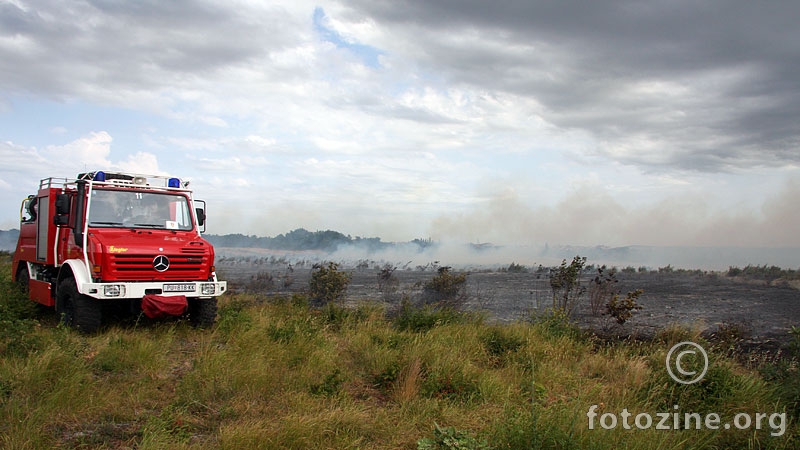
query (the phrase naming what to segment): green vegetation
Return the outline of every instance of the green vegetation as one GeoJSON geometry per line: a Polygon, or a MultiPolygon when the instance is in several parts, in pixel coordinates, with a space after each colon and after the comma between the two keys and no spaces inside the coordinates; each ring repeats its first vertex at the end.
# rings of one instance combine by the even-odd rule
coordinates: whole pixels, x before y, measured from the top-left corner
{"type": "Polygon", "coordinates": [[[535,321],[501,325],[487,323],[479,316],[450,309],[405,306],[405,310],[390,319],[381,308],[370,303],[347,309],[333,301],[316,309],[308,296],[268,297],[246,293],[221,297],[217,325],[206,331],[181,321],[114,324],[89,337],[57,325],[54,317],[30,308],[8,278],[8,262],[1,263],[0,300],[4,321],[0,359],[0,447],[7,448],[303,448],[547,448],[610,448],[677,449],[700,448],[796,448],[800,442],[797,411],[789,381],[798,368],[796,359],[764,376],[765,368],[749,369],[712,349],[710,374],[700,383],[684,386],[671,382],[663,364],[669,346],[689,338],[713,348],[690,330],[670,328],[649,342],[602,342],[571,326],[564,315],[543,316],[535,321]],[[672,412],[676,403],[682,412],[717,413],[727,421],[740,412],[790,412],[785,434],[772,437],[766,424],[761,430],[662,430],[588,429],[587,412],[593,404],[603,412],[672,412]]]}
{"type": "Polygon", "coordinates": [[[620,325],[625,324],[633,315],[634,311],[642,309],[642,306],[638,304],[637,300],[644,291],[639,289],[627,293],[625,299],[620,299],[619,294],[614,294],[610,301],[606,305],[606,313],[620,325]]]}
{"type": "Polygon", "coordinates": [[[744,268],[732,267],[728,267],[727,276],[732,277],[742,277],[752,279],[768,281],[772,281],[780,279],[787,280],[795,280],[800,279],[800,272],[792,269],[783,269],[777,266],[757,265],[748,265],[744,268]]]}
{"type": "Polygon", "coordinates": [[[351,280],[351,274],[339,270],[338,264],[333,262],[329,262],[326,264],[318,264],[314,266],[309,284],[309,294],[311,298],[316,304],[323,305],[343,300],[348,286],[351,280]]]}
{"type": "Polygon", "coordinates": [[[570,264],[567,264],[566,260],[562,260],[562,264],[550,274],[550,285],[553,297],[553,311],[570,315],[584,292],[586,288],[581,285],[581,276],[586,263],[587,257],[575,256],[570,264]]]}
{"type": "Polygon", "coordinates": [[[466,288],[467,276],[465,273],[455,273],[451,271],[451,267],[446,266],[437,268],[437,274],[424,284],[425,304],[433,304],[441,307],[454,308],[461,307],[467,298],[466,288]]]}

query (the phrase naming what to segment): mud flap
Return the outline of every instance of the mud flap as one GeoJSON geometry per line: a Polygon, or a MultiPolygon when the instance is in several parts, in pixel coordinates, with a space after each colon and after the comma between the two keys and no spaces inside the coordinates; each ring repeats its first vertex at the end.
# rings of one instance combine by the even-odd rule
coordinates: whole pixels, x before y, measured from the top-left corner
{"type": "Polygon", "coordinates": [[[142,311],[147,317],[152,319],[170,316],[179,316],[185,313],[188,306],[188,302],[186,296],[165,296],[153,294],[149,294],[142,297],[141,307],[142,311]]]}

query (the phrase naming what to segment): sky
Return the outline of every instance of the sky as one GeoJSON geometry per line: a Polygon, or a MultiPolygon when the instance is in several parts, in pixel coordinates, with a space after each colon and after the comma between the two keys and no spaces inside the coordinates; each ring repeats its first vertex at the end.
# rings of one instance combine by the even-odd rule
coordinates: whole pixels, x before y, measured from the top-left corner
{"type": "Polygon", "coordinates": [[[300,227],[403,242],[418,238],[494,244],[709,246],[800,248],[800,47],[800,2],[708,1],[369,0],[327,1],[226,1],[0,0],[0,229],[18,228],[20,202],[46,177],[73,177],[82,171],[111,170],[170,175],[190,181],[196,197],[208,201],[209,233],[272,236],[300,227]]]}

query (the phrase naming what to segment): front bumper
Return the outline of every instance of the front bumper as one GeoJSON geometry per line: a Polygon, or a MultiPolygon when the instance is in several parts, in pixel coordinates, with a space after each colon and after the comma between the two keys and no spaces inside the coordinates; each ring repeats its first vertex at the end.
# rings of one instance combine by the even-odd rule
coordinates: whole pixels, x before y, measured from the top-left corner
{"type": "Polygon", "coordinates": [[[95,283],[85,283],[78,285],[79,293],[98,299],[140,299],[146,295],[153,294],[168,296],[184,296],[189,297],[208,298],[223,295],[227,290],[227,281],[190,281],[188,282],[117,282],[95,283]]]}

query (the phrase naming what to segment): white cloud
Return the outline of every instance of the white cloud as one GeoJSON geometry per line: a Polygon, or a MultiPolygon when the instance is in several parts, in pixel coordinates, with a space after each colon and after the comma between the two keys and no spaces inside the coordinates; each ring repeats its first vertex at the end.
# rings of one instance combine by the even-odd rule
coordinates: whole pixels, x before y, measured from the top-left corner
{"type": "Polygon", "coordinates": [[[18,200],[35,192],[39,185],[39,180],[51,177],[65,179],[72,179],[82,172],[98,170],[118,170],[148,174],[165,174],[158,168],[158,159],[154,154],[143,152],[127,155],[119,159],[113,158],[111,146],[113,140],[110,134],[104,131],[90,133],[63,145],[49,145],[41,149],[26,147],[9,142],[0,143],[0,159],[7,163],[0,167],[0,202],[0,208],[7,213],[3,215],[5,222],[12,222],[18,210],[18,200]]]}

